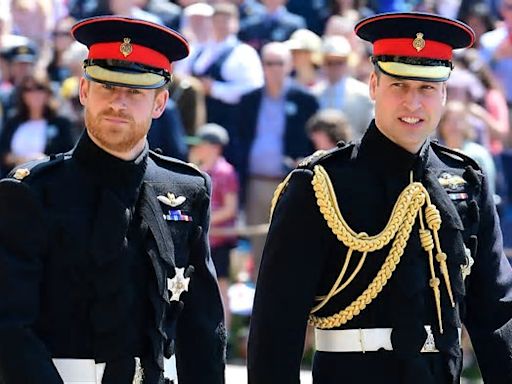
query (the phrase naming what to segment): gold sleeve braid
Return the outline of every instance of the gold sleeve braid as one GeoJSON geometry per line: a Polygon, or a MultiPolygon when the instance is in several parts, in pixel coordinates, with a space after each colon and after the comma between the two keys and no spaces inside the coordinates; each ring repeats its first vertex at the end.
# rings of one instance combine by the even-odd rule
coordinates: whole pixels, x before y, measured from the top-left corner
{"type": "MultiPolygon", "coordinates": [[[[451,295],[451,287],[447,276],[446,255],[441,251],[437,232],[440,228],[441,220],[438,210],[430,201],[428,193],[422,184],[418,182],[411,182],[402,192],[399,196],[392,211],[390,218],[383,231],[374,236],[369,236],[365,233],[356,233],[348,225],[341,214],[332,183],[325,169],[320,165],[315,165],[312,182],[319,209],[332,232],[348,249],[344,264],[338,277],[327,295],[316,297],[320,303],[313,307],[309,319],[309,323],[318,328],[329,329],[345,324],[364,310],[380,293],[391,277],[402,256],[418,214],[420,215],[421,231],[425,231],[421,209],[427,201],[426,218],[428,227],[433,231],[438,254],[437,260],[441,265],[442,274],[445,275],[445,282],[453,305],[453,299],[451,295]],[[361,268],[369,252],[381,249],[394,239],[388,255],[376,276],[365,290],[352,303],[342,310],[330,316],[324,317],[315,316],[314,313],[323,307],[334,296],[343,290],[354,279],[361,268]],[[362,256],[356,268],[349,278],[342,284],[343,277],[346,273],[349,261],[354,251],[362,252],[362,256]]],[[[435,275],[432,252],[435,241],[431,239],[430,243],[422,241],[422,245],[428,253],[432,277],[430,281],[434,294],[440,329],[442,333],[442,323],[439,287],[439,280],[435,275]]]]}

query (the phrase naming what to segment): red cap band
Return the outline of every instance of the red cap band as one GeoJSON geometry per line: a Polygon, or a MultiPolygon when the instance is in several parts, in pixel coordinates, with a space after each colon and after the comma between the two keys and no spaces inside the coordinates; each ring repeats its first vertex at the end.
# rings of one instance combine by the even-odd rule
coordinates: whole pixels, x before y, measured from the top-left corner
{"type": "Polygon", "coordinates": [[[171,73],[171,64],[167,57],[159,52],[144,46],[130,43],[132,50],[126,57],[121,51],[122,42],[110,42],[108,43],[97,43],[90,46],[89,51],[88,59],[119,60],[137,63],[165,70],[171,73]]]}
{"type": "Polygon", "coordinates": [[[431,40],[425,40],[425,45],[421,50],[417,50],[413,45],[414,38],[390,38],[388,39],[384,39],[376,40],[373,44],[373,56],[387,55],[436,59],[441,60],[452,60],[452,48],[450,45],[431,40]]]}

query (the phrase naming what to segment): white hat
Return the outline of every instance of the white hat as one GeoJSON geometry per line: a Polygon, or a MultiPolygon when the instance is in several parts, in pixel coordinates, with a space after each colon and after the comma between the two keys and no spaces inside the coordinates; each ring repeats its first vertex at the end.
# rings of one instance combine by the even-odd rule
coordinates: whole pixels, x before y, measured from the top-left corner
{"type": "Polygon", "coordinates": [[[210,17],[213,15],[214,11],[212,6],[208,4],[204,3],[194,3],[184,8],[184,13],[185,17],[196,16],[210,17]]]}
{"type": "Polygon", "coordinates": [[[334,35],[336,36],[329,36],[324,39],[322,45],[322,53],[326,56],[348,57],[351,52],[351,48],[350,44],[346,38],[342,36],[334,35]]]}

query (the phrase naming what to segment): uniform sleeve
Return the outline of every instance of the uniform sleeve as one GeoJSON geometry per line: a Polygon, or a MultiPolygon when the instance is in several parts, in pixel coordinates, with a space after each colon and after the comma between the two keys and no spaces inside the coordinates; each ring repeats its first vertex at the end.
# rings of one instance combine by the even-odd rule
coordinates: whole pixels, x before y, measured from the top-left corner
{"type": "Polygon", "coordinates": [[[46,235],[42,209],[27,186],[21,182],[10,180],[1,180],[0,185],[0,344],[0,382],[7,384],[15,383],[50,384],[62,382],[51,360],[51,356],[43,343],[34,332],[32,327],[38,316],[40,288],[43,272],[43,264],[42,255],[44,251],[46,235]]]}
{"type": "Polygon", "coordinates": [[[192,246],[190,254],[190,263],[195,269],[191,279],[183,311],[180,316],[177,327],[177,345],[176,354],[178,375],[180,384],[224,384],[226,336],[222,303],[219,289],[217,283],[214,265],[210,256],[208,237],[210,196],[211,189],[209,177],[206,177],[206,191],[200,204],[201,218],[199,222],[198,236],[192,246]]]}
{"type": "Polygon", "coordinates": [[[248,349],[248,368],[249,384],[300,384],[300,366],[302,358],[308,315],[313,305],[319,279],[322,270],[324,257],[327,254],[325,236],[329,231],[319,211],[311,182],[311,172],[307,170],[295,170],[275,209],[264,250],[257,283],[251,322],[248,349]]]}
{"type": "Polygon", "coordinates": [[[502,236],[499,224],[499,220],[485,178],[482,187],[482,198],[480,204],[480,221],[477,251],[472,271],[466,296],[466,306],[467,310],[465,323],[471,338],[483,376],[485,384],[503,384],[512,382],[512,273],[510,265],[503,252],[502,236]]]}

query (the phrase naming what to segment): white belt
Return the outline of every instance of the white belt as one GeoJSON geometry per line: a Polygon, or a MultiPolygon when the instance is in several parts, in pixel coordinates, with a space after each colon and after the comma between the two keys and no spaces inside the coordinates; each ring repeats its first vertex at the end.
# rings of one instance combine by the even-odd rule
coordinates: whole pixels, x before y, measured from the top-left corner
{"type": "MultiPolygon", "coordinates": [[[[335,330],[326,330],[315,328],[315,345],[317,351],[328,352],[363,352],[377,351],[381,349],[389,351],[393,350],[391,339],[392,328],[379,328],[357,329],[335,330]]],[[[430,325],[424,325],[425,329],[427,333],[427,337],[423,346],[420,352],[424,353],[435,352],[439,352],[436,347],[434,338],[430,325]]],[[[459,330],[459,344],[460,342],[460,328],[459,330]]]]}
{"type": "MultiPolygon", "coordinates": [[[[106,364],[104,363],[97,363],[92,359],[77,359],[55,358],[53,362],[64,383],[65,384],[101,384],[106,364]]],[[[175,357],[173,356],[169,359],[164,359],[164,377],[173,380],[177,383],[177,378],[175,362],[175,357]]]]}

